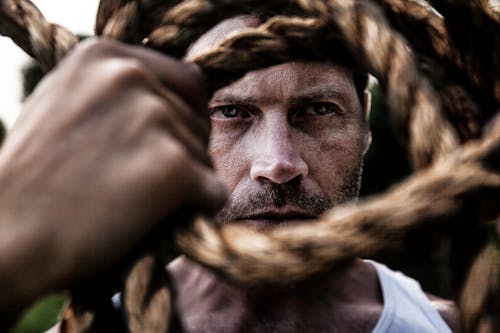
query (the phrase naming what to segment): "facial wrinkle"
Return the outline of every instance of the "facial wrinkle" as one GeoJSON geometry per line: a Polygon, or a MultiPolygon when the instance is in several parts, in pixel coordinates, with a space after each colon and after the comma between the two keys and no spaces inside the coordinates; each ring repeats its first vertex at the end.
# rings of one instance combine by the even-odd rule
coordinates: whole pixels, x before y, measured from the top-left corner
{"type": "Polygon", "coordinates": [[[318,216],[330,208],[344,203],[357,198],[359,192],[362,169],[362,160],[357,167],[353,169],[352,173],[344,178],[338,191],[333,194],[331,198],[323,194],[312,193],[305,188],[299,179],[295,179],[287,183],[283,184],[268,183],[262,184],[257,192],[249,193],[246,197],[239,199],[230,199],[223,209],[214,218],[215,222],[220,224],[247,218],[258,213],[273,209],[278,209],[286,206],[293,207],[312,216],[318,216]]]}

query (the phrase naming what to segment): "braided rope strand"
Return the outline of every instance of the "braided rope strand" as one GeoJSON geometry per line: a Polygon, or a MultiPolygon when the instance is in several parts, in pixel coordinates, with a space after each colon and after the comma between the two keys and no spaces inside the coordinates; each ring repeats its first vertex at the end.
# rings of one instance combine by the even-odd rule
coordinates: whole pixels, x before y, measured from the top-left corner
{"type": "Polygon", "coordinates": [[[99,4],[96,16],[96,20],[94,28],[95,34],[99,36],[102,36],[107,24],[112,18],[115,14],[119,12],[123,7],[134,2],[130,1],[124,0],[101,0],[99,4]]]}
{"type": "Polygon", "coordinates": [[[3,0],[0,4],[0,34],[5,35],[12,36],[14,41],[26,52],[40,62],[40,64],[45,71],[52,69],[65,55],[70,50],[78,43],[78,38],[64,28],[58,25],[46,22],[41,13],[30,1],[24,0],[3,0]]]}
{"type": "Polygon", "coordinates": [[[130,333],[155,332],[167,332],[172,319],[170,319],[172,303],[169,287],[166,278],[166,273],[163,266],[158,258],[153,255],[145,255],[138,260],[132,267],[126,279],[123,297],[126,322],[130,333]],[[153,280],[145,280],[145,275],[153,280]]]}
{"type": "Polygon", "coordinates": [[[452,48],[458,51],[455,62],[461,63],[462,69],[467,75],[468,81],[474,84],[488,96],[494,96],[497,109],[500,104],[500,62],[498,55],[500,48],[500,23],[498,17],[489,9],[487,1],[477,0],[470,1],[458,0],[434,0],[430,2],[448,19],[444,21],[450,38],[452,48]],[[469,34],[471,38],[463,39],[464,34],[469,34]],[[484,44],[484,36],[488,36],[488,42],[484,44]]]}
{"type": "Polygon", "coordinates": [[[328,212],[316,223],[274,230],[267,234],[251,233],[244,227],[233,225],[218,229],[199,219],[195,224],[195,234],[188,231],[177,235],[177,242],[183,253],[193,256],[194,260],[221,271],[223,275],[243,285],[285,283],[299,281],[309,274],[321,272],[326,268],[350,258],[369,256],[396,244],[409,230],[426,224],[449,223],[451,228],[458,217],[467,209],[473,209],[472,203],[467,203],[467,193],[479,193],[493,190],[499,195],[500,177],[497,170],[487,170],[482,165],[482,161],[499,152],[500,131],[477,143],[471,143],[447,157],[442,159],[432,167],[413,176],[387,193],[367,201],[328,212]],[[303,260],[304,251],[308,251],[307,262],[303,260]]]}

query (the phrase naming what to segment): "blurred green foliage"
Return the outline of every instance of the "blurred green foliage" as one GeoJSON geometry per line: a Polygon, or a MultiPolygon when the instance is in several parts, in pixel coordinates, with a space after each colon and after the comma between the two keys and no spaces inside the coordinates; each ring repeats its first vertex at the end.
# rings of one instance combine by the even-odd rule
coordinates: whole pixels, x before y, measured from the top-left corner
{"type": "Polygon", "coordinates": [[[64,303],[66,297],[62,294],[50,294],[34,304],[22,317],[10,332],[11,333],[36,333],[43,332],[50,328],[57,322],[60,310],[64,303]]]}

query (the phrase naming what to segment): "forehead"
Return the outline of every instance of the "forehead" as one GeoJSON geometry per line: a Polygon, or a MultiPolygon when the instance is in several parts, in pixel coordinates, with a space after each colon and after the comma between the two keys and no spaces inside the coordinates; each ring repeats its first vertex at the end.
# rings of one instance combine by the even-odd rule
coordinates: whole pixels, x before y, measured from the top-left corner
{"type": "Polygon", "coordinates": [[[300,97],[330,97],[342,100],[347,104],[352,104],[356,102],[356,93],[352,78],[352,74],[349,70],[342,67],[324,63],[302,62],[290,62],[247,73],[244,77],[228,86],[221,89],[214,94],[213,101],[223,100],[230,101],[233,99],[237,101],[245,100],[261,104],[276,104],[281,102],[292,101],[300,97]]]}

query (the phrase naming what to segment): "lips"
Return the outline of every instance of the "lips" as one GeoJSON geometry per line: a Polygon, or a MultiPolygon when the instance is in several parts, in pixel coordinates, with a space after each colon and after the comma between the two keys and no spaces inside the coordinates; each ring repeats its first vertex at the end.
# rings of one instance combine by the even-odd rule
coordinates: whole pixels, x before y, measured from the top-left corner
{"type": "Polygon", "coordinates": [[[276,225],[292,223],[303,222],[313,219],[317,218],[317,216],[301,211],[289,210],[285,210],[281,211],[277,210],[266,211],[258,212],[254,214],[242,217],[237,219],[237,221],[253,225],[264,227],[268,227],[276,225]]]}

